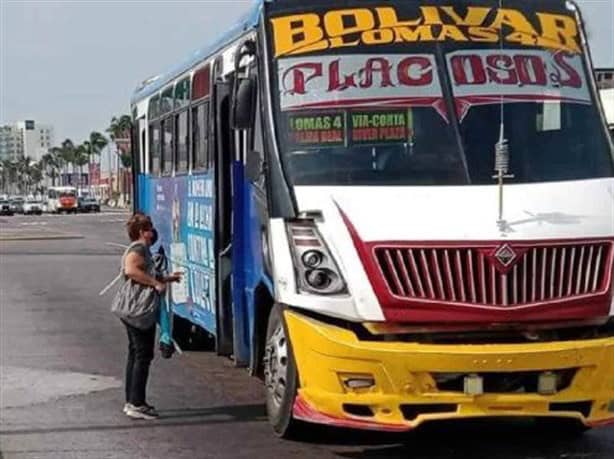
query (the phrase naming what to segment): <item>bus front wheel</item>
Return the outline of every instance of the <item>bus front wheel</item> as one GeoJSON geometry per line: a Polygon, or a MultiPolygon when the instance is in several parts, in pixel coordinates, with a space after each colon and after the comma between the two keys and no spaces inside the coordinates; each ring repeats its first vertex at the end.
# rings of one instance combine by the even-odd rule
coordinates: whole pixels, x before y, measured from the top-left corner
{"type": "Polygon", "coordinates": [[[297,388],[298,375],[286,329],[283,319],[282,311],[280,305],[275,305],[271,311],[268,322],[266,341],[263,363],[266,401],[268,418],[276,435],[283,438],[293,437],[298,431],[298,422],[292,418],[292,414],[297,388]]]}

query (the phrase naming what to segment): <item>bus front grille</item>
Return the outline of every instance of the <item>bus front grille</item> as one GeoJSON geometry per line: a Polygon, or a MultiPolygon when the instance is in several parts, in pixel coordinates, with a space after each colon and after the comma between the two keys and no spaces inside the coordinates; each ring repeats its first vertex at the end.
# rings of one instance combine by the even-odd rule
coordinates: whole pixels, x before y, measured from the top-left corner
{"type": "Polygon", "coordinates": [[[390,294],[398,298],[505,307],[510,307],[577,298],[602,292],[608,289],[612,270],[612,243],[607,241],[531,245],[513,244],[467,247],[428,247],[376,246],[373,252],[390,294]]]}

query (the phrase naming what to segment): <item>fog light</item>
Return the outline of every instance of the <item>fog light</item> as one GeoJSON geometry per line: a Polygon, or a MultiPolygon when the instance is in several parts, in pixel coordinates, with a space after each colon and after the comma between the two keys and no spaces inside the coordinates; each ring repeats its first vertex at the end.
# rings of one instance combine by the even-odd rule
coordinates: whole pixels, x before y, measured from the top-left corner
{"type": "Polygon", "coordinates": [[[344,385],[351,389],[364,389],[372,387],[375,385],[375,379],[366,377],[364,378],[350,378],[344,380],[344,385]]]}
{"type": "Polygon", "coordinates": [[[557,391],[557,375],[551,372],[544,372],[539,375],[538,380],[538,393],[544,395],[554,395],[557,391]]]}
{"type": "Polygon", "coordinates": [[[332,278],[333,274],[329,270],[321,269],[316,269],[307,272],[306,277],[307,283],[313,288],[319,290],[323,290],[329,287],[332,282],[332,278]]]}
{"type": "Polygon", "coordinates": [[[480,395],[484,393],[483,378],[476,374],[472,374],[464,377],[464,393],[467,395],[480,395]]]}

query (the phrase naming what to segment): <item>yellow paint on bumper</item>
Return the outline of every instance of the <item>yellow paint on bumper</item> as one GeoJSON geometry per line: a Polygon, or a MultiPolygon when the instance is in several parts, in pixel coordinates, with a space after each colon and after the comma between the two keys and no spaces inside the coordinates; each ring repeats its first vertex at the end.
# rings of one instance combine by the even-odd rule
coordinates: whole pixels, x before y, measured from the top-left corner
{"type": "Polygon", "coordinates": [[[350,331],[317,321],[290,310],[284,312],[299,374],[300,384],[298,401],[331,424],[348,425],[347,421],[355,422],[354,427],[372,428],[376,426],[398,430],[401,426],[410,429],[430,420],[502,416],[557,416],[575,418],[589,425],[600,425],[614,422],[614,413],[607,409],[614,399],[614,338],[579,341],[521,344],[467,345],[431,345],[401,342],[381,342],[361,341],[350,331]],[[471,373],[539,371],[556,370],[579,368],[570,386],[554,395],[541,395],[537,393],[488,393],[470,397],[463,392],[439,391],[431,373],[471,373]],[[452,412],[422,414],[408,420],[399,407],[414,404],[456,404],[452,412]],[[586,418],[576,411],[550,411],[550,403],[565,403],[593,401],[590,415],[586,418]],[[371,375],[375,380],[375,386],[369,389],[348,389],[343,383],[344,378],[371,375]],[[374,416],[358,416],[349,414],[344,408],[344,404],[368,406],[374,416]]]}

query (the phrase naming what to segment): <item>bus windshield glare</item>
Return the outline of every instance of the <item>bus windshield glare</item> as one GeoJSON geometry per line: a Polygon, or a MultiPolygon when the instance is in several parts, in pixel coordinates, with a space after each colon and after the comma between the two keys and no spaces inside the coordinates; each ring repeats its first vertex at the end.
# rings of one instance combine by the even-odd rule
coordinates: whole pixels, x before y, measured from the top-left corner
{"type": "Polygon", "coordinates": [[[452,1],[449,6],[425,2],[360,2],[360,7],[339,9],[333,2],[317,2],[313,9],[284,9],[271,13],[270,27],[275,118],[281,155],[288,178],[293,185],[445,185],[492,184],[495,165],[495,145],[503,135],[510,147],[512,183],[531,183],[608,177],[613,175],[612,155],[588,75],[576,13],[560,1],[529,2],[514,0],[492,1],[452,1]]]}

